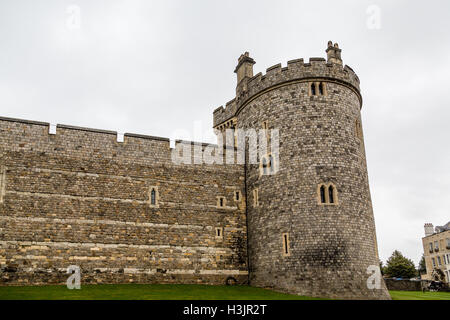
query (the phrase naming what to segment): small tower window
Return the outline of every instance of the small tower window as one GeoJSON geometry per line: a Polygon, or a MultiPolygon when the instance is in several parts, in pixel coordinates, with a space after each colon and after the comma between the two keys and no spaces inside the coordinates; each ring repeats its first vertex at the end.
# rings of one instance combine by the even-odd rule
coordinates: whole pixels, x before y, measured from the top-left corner
{"type": "Polygon", "coordinates": [[[268,172],[267,168],[268,166],[266,157],[263,157],[262,159],[262,163],[263,175],[266,175],[268,172]]]}
{"type": "Polygon", "coordinates": [[[321,203],[326,203],[325,191],[325,187],[323,184],[320,188],[320,197],[321,203]]]}
{"type": "Polygon", "coordinates": [[[287,233],[283,233],[282,237],[283,249],[283,256],[290,256],[289,238],[289,234],[287,233]]]}
{"type": "Polygon", "coordinates": [[[334,203],[334,188],[331,184],[328,188],[329,196],[329,203],[334,203]]]}
{"type": "Polygon", "coordinates": [[[337,204],[337,190],[335,186],[331,183],[327,183],[329,184],[320,184],[318,188],[318,192],[319,204],[337,204]]]}
{"type": "Polygon", "coordinates": [[[219,227],[215,228],[215,234],[216,238],[221,239],[223,238],[223,228],[219,227]]]}
{"type": "Polygon", "coordinates": [[[152,189],[151,192],[151,203],[152,205],[156,205],[156,193],[155,189],[152,189]]]}
{"type": "Polygon", "coordinates": [[[240,191],[235,191],[235,196],[234,200],[236,201],[240,201],[240,191]]]}
{"type": "Polygon", "coordinates": [[[226,201],[225,197],[217,197],[217,207],[221,207],[221,208],[226,206],[226,201]]]}
{"type": "Polygon", "coordinates": [[[313,83],[311,85],[311,95],[315,96],[316,94],[316,85],[317,84],[313,83]]]}
{"type": "Polygon", "coordinates": [[[319,93],[320,95],[324,95],[324,89],[322,81],[320,84],[319,82],[319,93]]]}
{"type": "Polygon", "coordinates": [[[149,205],[153,207],[157,207],[159,206],[158,202],[159,198],[158,187],[154,186],[152,186],[151,188],[150,186],[149,197],[149,205]]]}
{"type": "Polygon", "coordinates": [[[257,188],[253,190],[253,201],[254,207],[260,206],[259,205],[259,199],[258,190],[257,188]]]}

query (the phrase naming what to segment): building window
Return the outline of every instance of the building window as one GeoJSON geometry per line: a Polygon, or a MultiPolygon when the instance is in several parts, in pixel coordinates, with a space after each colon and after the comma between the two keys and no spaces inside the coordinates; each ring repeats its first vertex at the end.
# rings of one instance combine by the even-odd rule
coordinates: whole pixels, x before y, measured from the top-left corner
{"type": "Polygon", "coordinates": [[[432,263],[434,269],[436,266],[435,258],[432,258],[432,263]]]}
{"type": "Polygon", "coordinates": [[[255,188],[253,191],[253,203],[254,207],[258,207],[259,205],[259,199],[258,188],[255,188]]]}
{"type": "Polygon", "coordinates": [[[440,256],[437,256],[438,264],[440,267],[442,264],[440,256]]]}
{"type": "Polygon", "coordinates": [[[320,197],[321,203],[326,203],[326,201],[325,192],[326,188],[323,184],[320,188],[320,197]]]}
{"type": "Polygon", "coordinates": [[[433,244],[431,241],[429,244],[429,252],[432,253],[433,251],[433,244]]]}
{"type": "Polygon", "coordinates": [[[322,96],[326,95],[326,87],[324,82],[312,82],[314,83],[310,83],[310,96],[315,96],[319,95],[322,96]]]}
{"type": "Polygon", "coordinates": [[[241,200],[241,198],[240,191],[235,191],[234,196],[234,200],[237,202],[241,200]]]}
{"type": "Polygon", "coordinates": [[[356,119],[355,124],[355,134],[358,139],[362,140],[363,138],[362,126],[360,121],[358,120],[360,119],[356,119]]]}
{"type": "Polygon", "coordinates": [[[149,196],[149,205],[152,207],[158,207],[159,205],[159,196],[158,187],[156,186],[152,186],[150,187],[149,196]]]}
{"type": "Polygon", "coordinates": [[[434,247],[435,251],[439,251],[439,245],[438,241],[435,241],[434,243],[435,249],[434,247]]]}
{"type": "Polygon", "coordinates": [[[276,164],[272,155],[273,154],[269,154],[262,157],[261,156],[260,167],[260,176],[265,175],[271,175],[276,173],[276,164]]]}
{"type": "Polygon", "coordinates": [[[6,168],[2,166],[0,169],[0,203],[2,203],[4,202],[4,198],[6,189],[6,168]]]}
{"type": "Polygon", "coordinates": [[[284,233],[282,234],[283,252],[283,256],[290,256],[290,250],[289,235],[288,233],[284,233]]]}
{"type": "Polygon", "coordinates": [[[215,234],[216,238],[221,239],[223,238],[223,228],[219,227],[215,228],[215,234]]]}
{"type": "Polygon", "coordinates": [[[311,85],[311,95],[314,96],[316,95],[316,85],[317,84],[313,83],[311,85]]]}
{"type": "Polygon", "coordinates": [[[328,188],[329,199],[329,203],[332,204],[334,203],[334,188],[331,184],[328,188]]]}
{"type": "Polygon", "coordinates": [[[447,238],[446,241],[446,248],[449,249],[450,249],[450,238],[447,238]]]}
{"type": "Polygon", "coordinates": [[[337,188],[331,183],[327,183],[329,184],[319,184],[318,189],[318,203],[321,204],[337,205],[338,201],[337,194],[337,188]]]}
{"type": "Polygon", "coordinates": [[[324,95],[323,83],[321,83],[323,82],[319,83],[319,95],[324,95]]]}
{"type": "Polygon", "coordinates": [[[225,197],[217,197],[217,207],[225,207],[226,205],[226,201],[225,197]]]}

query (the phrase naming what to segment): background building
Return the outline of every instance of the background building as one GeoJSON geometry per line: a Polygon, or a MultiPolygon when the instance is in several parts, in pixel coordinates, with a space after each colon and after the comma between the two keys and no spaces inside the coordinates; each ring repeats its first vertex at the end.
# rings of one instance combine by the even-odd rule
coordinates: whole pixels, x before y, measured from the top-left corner
{"type": "Polygon", "coordinates": [[[436,270],[441,270],[445,276],[445,281],[450,284],[450,222],[449,222],[443,226],[437,226],[433,229],[433,224],[429,223],[425,223],[425,237],[422,238],[427,275],[422,275],[422,279],[429,280],[439,280],[437,279],[439,272],[436,270]]]}

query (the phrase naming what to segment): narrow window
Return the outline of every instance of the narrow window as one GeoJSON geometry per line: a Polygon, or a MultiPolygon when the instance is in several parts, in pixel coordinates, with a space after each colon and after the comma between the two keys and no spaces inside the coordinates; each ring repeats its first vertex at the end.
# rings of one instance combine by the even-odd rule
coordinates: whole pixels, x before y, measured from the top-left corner
{"type": "Polygon", "coordinates": [[[240,191],[235,191],[235,201],[240,201],[240,191]]]}
{"type": "Polygon", "coordinates": [[[267,168],[268,166],[266,157],[263,157],[262,159],[262,163],[263,175],[266,175],[267,173],[267,168]]]}
{"type": "Polygon", "coordinates": [[[6,169],[5,167],[1,167],[0,170],[0,203],[3,203],[4,201],[5,192],[6,188],[6,169]]]}
{"type": "Polygon", "coordinates": [[[438,261],[438,265],[441,266],[442,265],[440,256],[437,256],[438,261]]]}
{"type": "Polygon", "coordinates": [[[435,251],[438,251],[439,249],[439,245],[438,241],[436,241],[434,242],[435,246],[435,251]]]}
{"type": "Polygon", "coordinates": [[[216,232],[216,238],[222,238],[223,236],[223,228],[217,227],[219,228],[215,228],[216,232]]]}
{"type": "Polygon", "coordinates": [[[283,255],[286,256],[290,256],[289,239],[289,235],[288,233],[284,233],[282,236],[283,242],[283,255]]]}
{"type": "Polygon", "coordinates": [[[223,207],[224,205],[224,199],[222,198],[219,199],[220,205],[218,206],[223,207]]]}
{"type": "Polygon", "coordinates": [[[274,173],[274,164],[272,155],[269,155],[268,158],[268,165],[269,171],[270,173],[274,173]]]}
{"type": "Polygon", "coordinates": [[[154,186],[152,186],[151,188],[150,186],[149,197],[149,205],[153,207],[158,207],[158,202],[159,198],[158,191],[158,187],[154,186]]]}
{"type": "Polygon", "coordinates": [[[334,203],[334,188],[331,184],[328,189],[329,195],[329,203],[334,203]]]}
{"type": "Polygon", "coordinates": [[[326,203],[325,192],[325,187],[323,184],[320,188],[320,197],[321,203],[326,203]]]}
{"type": "Polygon", "coordinates": [[[429,252],[433,252],[433,244],[431,241],[429,244],[429,252]]]}
{"type": "Polygon", "coordinates": [[[323,85],[322,81],[319,85],[319,93],[320,95],[324,95],[323,85]]]}
{"type": "Polygon", "coordinates": [[[258,189],[254,189],[253,192],[254,207],[260,206],[259,205],[259,200],[258,189]]]}
{"type": "Polygon", "coordinates": [[[151,192],[151,203],[152,205],[156,205],[156,193],[155,189],[152,189],[151,192]]]}
{"type": "Polygon", "coordinates": [[[317,84],[313,83],[311,85],[311,95],[315,96],[316,94],[316,85],[317,84]]]}
{"type": "Polygon", "coordinates": [[[435,258],[432,258],[432,263],[433,267],[437,267],[436,266],[435,258]]]}

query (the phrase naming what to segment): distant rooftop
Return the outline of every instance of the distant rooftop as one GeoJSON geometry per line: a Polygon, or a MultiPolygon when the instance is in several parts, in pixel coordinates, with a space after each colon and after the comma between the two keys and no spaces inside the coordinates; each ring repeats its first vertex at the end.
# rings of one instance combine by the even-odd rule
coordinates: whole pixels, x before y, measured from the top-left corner
{"type": "Polygon", "coordinates": [[[449,230],[450,230],[450,220],[449,222],[442,226],[436,226],[435,228],[435,232],[438,233],[443,232],[449,230]]]}

